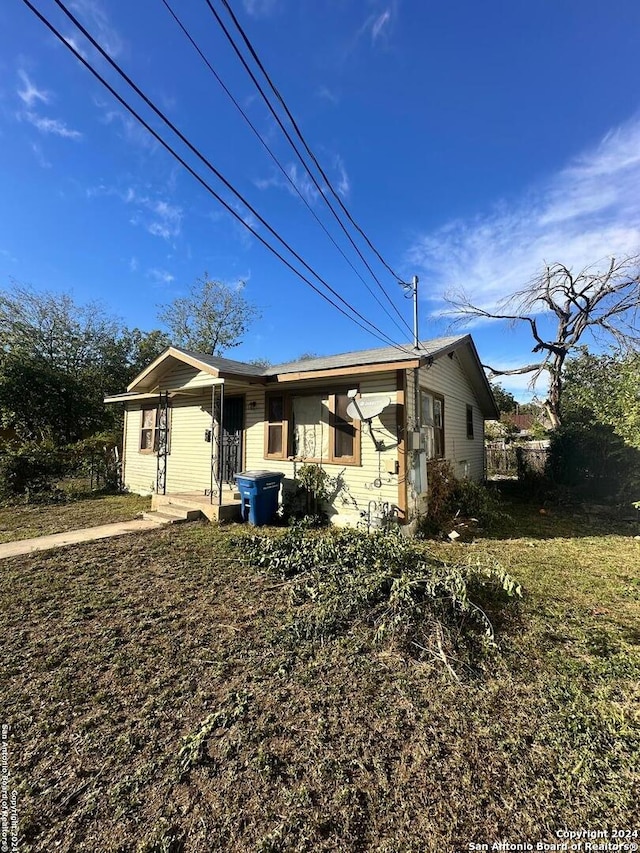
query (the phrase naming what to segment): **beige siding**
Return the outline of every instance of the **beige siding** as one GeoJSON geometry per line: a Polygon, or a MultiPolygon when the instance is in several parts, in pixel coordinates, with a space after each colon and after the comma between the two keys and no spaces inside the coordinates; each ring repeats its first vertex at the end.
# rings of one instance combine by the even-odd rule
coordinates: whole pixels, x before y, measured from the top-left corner
{"type": "Polygon", "coordinates": [[[187,390],[192,389],[203,388],[211,385],[214,380],[211,374],[204,372],[185,364],[179,364],[165,374],[160,381],[160,390],[172,390],[183,389],[187,390]]]}
{"type": "MultiPolygon", "coordinates": [[[[211,486],[211,443],[205,441],[205,430],[211,428],[211,393],[205,393],[201,396],[177,397],[170,402],[170,442],[167,460],[166,492],[203,492],[211,486]]],[[[126,488],[130,491],[145,494],[155,491],[157,464],[156,454],[140,453],[141,405],[129,404],[126,421],[124,456],[124,478],[126,488]]]]}
{"type": "MultiPolygon", "coordinates": [[[[360,512],[366,512],[370,501],[375,500],[398,505],[398,475],[388,473],[386,465],[394,465],[398,457],[395,423],[396,408],[393,404],[379,417],[373,418],[372,423],[375,438],[384,443],[384,451],[377,451],[366,425],[362,424],[361,445],[361,466],[323,463],[323,468],[338,481],[339,492],[333,504],[332,522],[339,524],[355,524],[361,519],[360,512]],[[382,482],[378,488],[374,483],[379,478],[382,482]]],[[[265,393],[263,389],[252,389],[246,395],[246,469],[279,471],[285,474],[285,483],[293,481],[295,468],[301,464],[284,460],[264,459],[264,446],[265,393]]],[[[365,398],[377,395],[388,395],[393,403],[397,402],[396,372],[389,373],[351,377],[346,380],[350,387],[359,387],[361,395],[365,398]]],[[[280,387],[283,392],[293,394],[316,390],[332,393],[332,386],[326,380],[322,385],[307,383],[280,387]]],[[[344,378],[337,387],[345,388],[344,378]]]]}
{"type": "Polygon", "coordinates": [[[205,431],[211,428],[211,392],[196,397],[175,397],[171,403],[170,438],[170,452],[167,459],[167,472],[166,489],[168,493],[185,492],[203,492],[211,487],[211,461],[212,443],[205,441],[205,431]]]}
{"type": "Polygon", "coordinates": [[[157,461],[155,454],[143,453],[139,452],[141,433],[141,404],[128,403],[125,421],[124,448],[124,485],[131,492],[143,494],[149,494],[155,490],[157,461]]]}
{"type": "MultiPolygon", "coordinates": [[[[452,358],[445,356],[438,359],[429,367],[422,367],[419,372],[419,387],[441,394],[444,398],[445,457],[452,462],[456,475],[481,480],[484,474],[484,421],[470,384],[460,365],[457,355],[454,353],[452,358]],[[466,419],[467,405],[471,405],[473,409],[474,439],[467,438],[466,419]]],[[[409,422],[415,420],[414,371],[407,371],[407,409],[409,422]]]]}

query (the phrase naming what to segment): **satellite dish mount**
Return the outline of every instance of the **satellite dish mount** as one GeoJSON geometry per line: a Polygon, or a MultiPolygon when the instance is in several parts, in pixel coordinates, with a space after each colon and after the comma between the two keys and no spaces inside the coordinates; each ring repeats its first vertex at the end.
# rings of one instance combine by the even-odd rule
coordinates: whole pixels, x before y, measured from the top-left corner
{"type": "Polygon", "coordinates": [[[358,389],[352,389],[347,392],[347,395],[351,400],[347,407],[347,415],[352,418],[367,423],[370,436],[378,452],[384,451],[384,443],[374,437],[372,425],[372,419],[383,411],[391,402],[391,398],[387,396],[381,396],[369,397],[365,399],[357,399],[358,395],[358,389]]]}

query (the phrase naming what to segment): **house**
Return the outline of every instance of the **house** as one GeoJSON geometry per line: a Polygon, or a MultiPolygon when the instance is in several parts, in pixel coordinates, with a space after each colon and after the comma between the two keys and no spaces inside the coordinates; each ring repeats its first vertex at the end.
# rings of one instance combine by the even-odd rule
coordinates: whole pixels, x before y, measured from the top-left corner
{"type": "Polygon", "coordinates": [[[266,368],[170,346],[133,380],[125,393],[105,398],[108,403],[124,402],[123,482],[129,491],[154,495],[152,506],[193,502],[211,519],[232,517],[240,511],[233,476],[243,470],[273,470],[285,474],[284,487],[290,488],[301,463],[318,462],[332,478],[333,494],[329,514],[334,523],[354,526],[373,506],[407,524],[425,509],[428,492],[426,459],[441,458],[451,461],[458,476],[481,480],[484,475],[484,419],[498,417],[497,408],[470,335],[423,341],[418,349],[387,347],[286,363],[266,368]]]}

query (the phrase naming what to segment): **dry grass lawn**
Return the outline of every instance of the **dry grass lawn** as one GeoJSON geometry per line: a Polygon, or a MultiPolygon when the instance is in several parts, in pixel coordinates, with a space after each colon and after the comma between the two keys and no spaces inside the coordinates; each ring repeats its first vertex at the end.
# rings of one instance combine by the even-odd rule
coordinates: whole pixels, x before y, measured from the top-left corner
{"type": "Polygon", "coordinates": [[[0,507],[0,543],[9,542],[105,524],[133,520],[140,513],[150,509],[150,498],[126,494],[122,495],[104,495],[58,504],[21,504],[0,507]]]}
{"type": "Polygon", "coordinates": [[[640,660],[640,543],[627,533],[579,530],[554,538],[554,521],[531,515],[528,539],[488,539],[475,544],[435,546],[443,553],[493,553],[522,581],[526,596],[498,625],[498,651],[483,672],[455,684],[439,664],[420,664],[372,647],[368,627],[357,623],[345,634],[322,644],[291,639],[287,585],[242,564],[242,549],[230,541],[237,529],[194,524],[4,561],[0,574],[1,651],[5,676],[4,719],[9,725],[10,787],[17,787],[21,850],[100,853],[208,853],[212,851],[374,851],[378,853],[453,853],[468,850],[471,843],[555,841],[558,828],[636,829],[638,816],[640,660]]]}

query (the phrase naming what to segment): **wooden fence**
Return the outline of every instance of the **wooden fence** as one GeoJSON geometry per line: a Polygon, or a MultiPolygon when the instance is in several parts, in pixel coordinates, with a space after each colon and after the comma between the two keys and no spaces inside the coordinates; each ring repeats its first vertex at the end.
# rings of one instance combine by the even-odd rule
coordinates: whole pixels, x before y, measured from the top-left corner
{"type": "Polygon", "coordinates": [[[544,474],[548,455],[548,447],[542,446],[540,442],[534,442],[529,446],[506,444],[502,442],[486,443],[485,450],[485,471],[488,479],[505,478],[522,478],[525,472],[544,474]]]}

